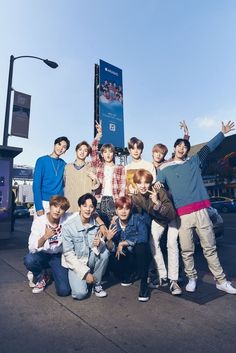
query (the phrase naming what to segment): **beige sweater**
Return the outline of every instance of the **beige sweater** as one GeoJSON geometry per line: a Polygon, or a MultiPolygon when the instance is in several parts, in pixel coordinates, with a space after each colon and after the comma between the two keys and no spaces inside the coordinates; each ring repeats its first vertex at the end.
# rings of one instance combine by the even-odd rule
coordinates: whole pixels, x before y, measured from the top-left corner
{"type": "Polygon", "coordinates": [[[97,180],[92,181],[92,179],[88,175],[89,171],[90,172],[96,173],[95,169],[91,166],[89,162],[87,162],[84,167],[78,170],[75,167],[73,163],[70,163],[65,166],[64,177],[65,186],[64,189],[64,196],[68,199],[70,203],[70,207],[69,212],[78,212],[78,198],[86,193],[90,193],[94,190],[98,188],[100,184],[97,180]]]}

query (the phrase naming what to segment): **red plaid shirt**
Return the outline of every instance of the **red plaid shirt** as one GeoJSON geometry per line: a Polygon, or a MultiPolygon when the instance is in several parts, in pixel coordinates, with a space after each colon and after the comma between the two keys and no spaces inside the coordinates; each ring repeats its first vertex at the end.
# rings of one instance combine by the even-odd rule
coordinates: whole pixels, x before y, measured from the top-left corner
{"type": "MultiPolygon", "coordinates": [[[[96,139],[95,138],[92,144],[92,163],[91,161],[92,166],[96,168],[96,175],[99,181],[101,186],[95,191],[95,195],[98,200],[100,200],[103,195],[104,189],[104,169],[105,163],[100,160],[98,150],[98,140],[96,139]]],[[[125,175],[125,171],[124,166],[120,165],[114,165],[113,173],[112,178],[112,190],[113,198],[115,199],[121,197],[125,195],[126,180],[125,175]]]]}

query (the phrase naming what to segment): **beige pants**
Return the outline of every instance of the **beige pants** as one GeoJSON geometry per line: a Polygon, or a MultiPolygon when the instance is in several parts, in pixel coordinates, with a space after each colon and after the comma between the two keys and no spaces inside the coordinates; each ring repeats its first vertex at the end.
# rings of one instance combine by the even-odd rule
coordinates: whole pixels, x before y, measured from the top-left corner
{"type": "Polygon", "coordinates": [[[208,214],[207,209],[204,209],[185,215],[179,217],[181,222],[179,230],[179,237],[181,248],[181,252],[184,264],[186,274],[188,278],[197,278],[197,272],[194,266],[194,260],[193,256],[195,248],[193,238],[193,228],[197,228],[200,242],[202,247],[204,256],[208,262],[208,266],[214,277],[218,283],[222,283],[226,281],[217,253],[216,248],[215,237],[213,229],[213,226],[208,214]]]}

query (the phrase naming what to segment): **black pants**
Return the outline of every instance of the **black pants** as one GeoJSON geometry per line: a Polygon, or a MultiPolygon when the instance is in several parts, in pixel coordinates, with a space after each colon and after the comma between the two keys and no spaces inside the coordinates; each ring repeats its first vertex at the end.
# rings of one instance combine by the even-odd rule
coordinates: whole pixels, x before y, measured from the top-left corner
{"type": "Polygon", "coordinates": [[[114,252],[110,257],[109,268],[121,281],[125,279],[129,279],[135,275],[142,280],[147,280],[149,264],[151,259],[151,255],[149,245],[148,243],[137,243],[132,249],[130,252],[125,246],[123,250],[126,256],[121,255],[119,260],[116,258],[114,252]]]}

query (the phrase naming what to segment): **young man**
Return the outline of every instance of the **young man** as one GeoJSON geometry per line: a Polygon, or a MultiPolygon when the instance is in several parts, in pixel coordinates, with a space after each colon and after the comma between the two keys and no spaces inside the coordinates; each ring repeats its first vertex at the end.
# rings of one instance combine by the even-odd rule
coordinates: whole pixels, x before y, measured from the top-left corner
{"type": "Polygon", "coordinates": [[[49,279],[47,275],[45,275],[44,270],[51,269],[55,285],[56,291],[59,296],[66,296],[70,294],[70,288],[68,278],[68,270],[61,265],[62,245],[62,239],[61,234],[62,230],[62,226],[68,217],[65,213],[70,206],[68,200],[62,196],[53,196],[49,202],[49,212],[44,214],[40,217],[37,217],[33,222],[29,239],[29,254],[26,255],[24,259],[24,263],[27,269],[32,272],[34,279],[29,282],[29,286],[33,288],[32,292],[36,294],[42,292],[45,288],[49,279]]]}
{"type": "Polygon", "coordinates": [[[85,141],[81,141],[75,148],[76,154],[76,160],[72,163],[68,163],[65,167],[64,176],[64,180],[65,186],[64,191],[65,197],[67,197],[70,203],[70,207],[69,212],[74,212],[78,211],[78,198],[82,195],[89,192],[90,193],[98,188],[100,184],[96,176],[96,171],[94,167],[92,167],[90,162],[86,162],[86,158],[91,154],[92,150],[91,146],[85,141]]]}
{"type": "Polygon", "coordinates": [[[112,218],[115,214],[115,205],[114,203],[116,199],[125,195],[125,171],[124,166],[115,164],[115,147],[111,144],[104,144],[101,148],[101,159],[99,158],[98,145],[102,135],[102,124],[96,124],[97,134],[92,144],[92,165],[96,170],[96,175],[98,180],[101,186],[95,191],[95,195],[99,204],[98,205],[98,210],[100,215],[107,227],[108,227],[112,218]]]}
{"type": "Polygon", "coordinates": [[[67,222],[63,228],[62,236],[63,238],[63,252],[64,256],[63,261],[63,266],[69,267],[69,280],[73,298],[80,300],[84,299],[88,293],[88,284],[93,285],[95,295],[100,298],[108,296],[101,286],[102,277],[105,272],[109,258],[109,252],[106,248],[104,240],[100,237],[99,227],[93,216],[96,208],[97,202],[95,197],[91,193],[86,193],[79,198],[78,203],[79,214],[78,212],[67,222]]]}
{"type": "Polygon", "coordinates": [[[64,154],[70,147],[70,142],[67,137],[63,136],[57,138],[54,142],[54,147],[53,152],[49,155],[44,156],[37,159],[34,171],[33,186],[33,190],[35,207],[36,211],[35,216],[40,216],[47,212],[49,208],[49,201],[52,196],[57,195],[64,195],[63,189],[64,185],[63,178],[64,173],[65,161],[59,157],[64,154]]]}
{"type": "MultiPolygon", "coordinates": [[[[167,146],[161,143],[160,143],[153,145],[152,152],[153,164],[156,170],[156,173],[158,173],[158,171],[161,165],[166,162],[165,158],[168,152],[168,150],[167,146]]],[[[184,130],[184,137],[182,138],[189,140],[189,131],[186,123],[184,119],[183,121],[180,122],[180,128],[184,130]]]]}
{"type": "MultiPolygon", "coordinates": [[[[149,215],[151,222],[151,229],[150,242],[151,250],[159,276],[159,285],[161,286],[167,286],[168,284],[166,267],[160,245],[160,241],[166,226],[176,219],[176,212],[165,190],[162,188],[157,191],[152,188],[153,178],[151,173],[143,169],[139,169],[134,175],[133,179],[138,192],[138,193],[131,196],[138,212],[144,212],[145,215],[149,215]]],[[[180,295],[182,292],[178,284],[178,274],[179,270],[178,265],[178,245],[175,237],[169,237],[168,242],[168,277],[170,281],[170,291],[172,295],[180,295]]],[[[157,288],[158,285],[154,285],[151,281],[150,286],[152,288],[157,288]]]]}
{"type": "Polygon", "coordinates": [[[133,180],[133,176],[137,170],[142,169],[144,169],[148,171],[152,174],[153,178],[153,180],[156,180],[156,173],[154,165],[150,162],[143,160],[141,157],[144,147],[144,145],[142,141],[135,137],[133,137],[129,140],[128,145],[128,149],[132,159],[131,163],[130,163],[125,166],[126,180],[126,193],[131,194],[135,193],[135,186],[133,180]]]}
{"type": "Polygon", "coordinates": [[[121,280],[121,286],[128,286],[132,284],[132,275],[136,272],[141,280],[138,300],[144,302],[148,301],[150,296],[147,282],[149,261],[150,261],[150,253],[148,241],[148,228],[141,215],[139,214],[132,214],[132,200],[128,195],[115,200],[116,213],[118,217],[116,220],[116,225],[114,228],[110,228],[107,235],[108,246],[113,248],[115,245],[115,257],[111,256],[112,261],[111,264],[111,269],[121,280]],[[113,243],[111,247],[111,239],[113,243]]]}
{"type": "Polygon", "coordinates": [[[201,245],[203,249],[203,253],[208,263],[209,268],[216,280],[216,288],[231,294],[236,294],[236,290],[226,278],[217,255],[213,226],[208,214],[207,209],[210,205],[209,197],[203,182],[201,174],[201,169],[209,153],[213,151],[224,139],[224,135],[233,130],[234,130],[234,123],[230,121],[226,124],[222,123],[222,130],[211,140],[195,155],[186,159],[190,146],[189,140],[179,139],[174,143],[175,155],[173,160],[162,165],[157,177],[158,181],[167,185],[172,195],[175,206],[180,219],[181,224],[179,230],[179,235],[183,261],[185,267],[185,271],[189,281],[186,287],[186,291],[193,292],[196,290],[197,280],[197,272],[194,265],[194,244],[192,234],[193,228],[197,228],[201,245]]]}

